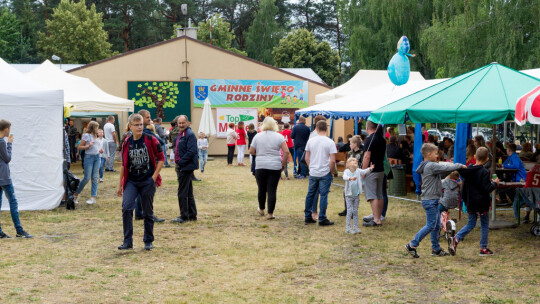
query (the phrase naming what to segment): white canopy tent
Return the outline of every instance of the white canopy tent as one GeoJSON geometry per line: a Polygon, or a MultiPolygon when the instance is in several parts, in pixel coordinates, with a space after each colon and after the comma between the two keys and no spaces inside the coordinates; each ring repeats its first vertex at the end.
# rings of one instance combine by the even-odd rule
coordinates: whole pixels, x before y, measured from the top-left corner
{"type": "MultiPolygon", "coordinates": [[[[315,95],[315,103],[318,104],[323,103],[355,93],[367,90],[383,84],[391,84],[386,70],[359,70],[350,80],[340,86],[321,94],[315,95]]],[[[425,80],[419,72],[410,72],[409,82],[416,81],[423,81],[425,80]]]]}
{"type": "Polygon", "coordinates": [[[394,86],[389,80],[387,83],[379,85],[370,89],[349,94],[343,97],[295,111],[297,116],[301,115],[306,116],[322,115],[328,117],[347,119],[367,119],[371,112],[385,105],[445,80],[447,79],[436,79],[432,80],[410,81],[401,86],[394,86]]]}
{"type": "Polygon", "coordinates": [[[540,68],[535,69],[523,70],[521,72],[537,78],[540,79],[540,68]]]}
{"type": "MultiPolygon", "coordinates": [[[[0,59],[0,119],[9,120],[12,124],[10,133],[14,135],[12,154],[10,164],[11,177],[20,210],[35,210],[52,209],[58,207],[64,193],[63,178],[63,91],[50,89],[38,84],[8,65],[4,60],[0,59]]],[[[2,200],[2,210],[9,210],[9,203],[4,194],[2,200]]]]}
{"type": "Polygon", "coordinates": [[[123,126],[127,121],[127,112],[134,112],[134,101],[122,98],[106,93],[93,83],[90,79],[73,75],[65,72],[58,68],[47,59],[40,66],[26,74],[35,81],[47,87],[64,90],[64,102],[75,106],[74,111],[81,112],[112,112],[117,113],[120,121],[120,126],[123,126]]]}

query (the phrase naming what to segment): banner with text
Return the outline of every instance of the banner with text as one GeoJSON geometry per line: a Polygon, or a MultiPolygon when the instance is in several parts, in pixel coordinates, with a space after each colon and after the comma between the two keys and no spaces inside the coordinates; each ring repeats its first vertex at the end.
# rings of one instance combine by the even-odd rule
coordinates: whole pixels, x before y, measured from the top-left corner
{"type": "Polygon", "coordinates": [[[205,100],[208,96],[213,107],[275,108],[304,108],[308,106],[308,81],[302,81],[245,80],[210,79],[194,79],[194,107],[203,107],[205,100]]]}
{"type": "Polygon", "coordinates": [[[217,138],[226,138],[227,132],[227,125],[231,122],[237,125],[240,121],[244,121],[246,132],[247,130],[247,126],[252,123],[257,127],[258,123],[257,114],[257,109],[241,108],[217,108],[217,138]]]}

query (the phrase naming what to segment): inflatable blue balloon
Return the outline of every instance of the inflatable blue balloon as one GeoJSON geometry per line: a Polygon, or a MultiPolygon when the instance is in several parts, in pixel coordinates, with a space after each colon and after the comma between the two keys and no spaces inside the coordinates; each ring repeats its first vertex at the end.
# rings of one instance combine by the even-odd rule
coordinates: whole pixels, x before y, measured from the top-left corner
{"type": "Polygon", "coordinates": [[[387,70],[390,79],[395,85],[399,86],[404,84],[408,82],[410,71],[410,63],[407,56],[413,56],[409,54],[410,46],[409,41],[406,36],[402,36],[398,42],[397,47],[398,53],[395,54],[390,61],[387,70]]]}

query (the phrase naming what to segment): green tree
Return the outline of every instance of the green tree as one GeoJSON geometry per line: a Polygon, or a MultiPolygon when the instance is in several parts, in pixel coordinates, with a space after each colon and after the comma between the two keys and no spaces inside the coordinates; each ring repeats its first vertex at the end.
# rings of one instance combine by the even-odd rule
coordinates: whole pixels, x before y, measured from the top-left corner
{"type": "Polygon", "coordinates": [[[437,77],[452,77],[482,66],[495,61],[516,69],[523,69],[537,67],[540,63],[540,22],[538,18],[540,11],[540,1],[476,1],[454,0],[434,0],[433,26],[423,29],[421,37],[421,46],[424,50],[430,63],[437,72],[437,77]]]}
{"type": "Polygon", "coordinates": [[[10,12],[7,8],[3,8],[0,12],[0,58],[2,58],[8,62],[13,62],[13,60],[16,56],[17,51],[20,45],[21,34],[19,30],[20,28],[20,23],[14,14],[10,12]]]}
{"type": "Polygon", "coordinates": [[[282,34],[278,27],[275,17],[278,11],[278,7],[274,5],[274,0],[262,0],[260,4],[259,10],[256,14],[254,21],[246,36],[246,50],[249,56],[250,57],[268,64],[273,64],[274,61],[272,53],[272,49],[278,44],[282,34]]]}
{"type": "Polygon", "coordinates": [[[272,50],[276,66],[286,68],[312,68],[327,84],[332,85],[337,82],[339,72],[338,67],[339,61],[339,57],[336,51],[332,50],[329,44],[324,41],[318,44],[313,33],[305,29],[300,29],[289,33],[286,38],[280,40],[279,45],[272,50]]]}
{"type": "Polygon", "coordinates": [[[135,105],[140,106],[146,105],[149,108],[156,108],[156,116],[165,119],[163,108],[174,108],[178,102],[177,97],[179,93],[178,83],[170,82],[146,82],[143,84],[139,84],[136,95],[133,99],[135,105]]]}
{"type": "Polygon", "coordinates": [[[411,60],[411,70],[418,70],[426,77],[430,77],[432,71],[426,60],[425,55],[420,47],[420,34],[423,29],[430,26],[433,12],[433,0],[352,0],[347,8],[345,13],[344,24],[346,34],[350,36],[346,44],[346,52],[351,64],[352,73],[360,69],[386,69],[391,58],[397,51],[396,45],[401,36],[406,35],[411,43],[411,53],[417,54],[415,58],[411,60]]]}
{"type": "Polygon", "coordinates": [[[240,55],[247,56],[247,53],[232,47],[232,43],[235,37],[234,33],[231,32],[230,28],[230,24],[223,19],[218,13],[216,13],[205,21],[199,22],[198,26],[197,35],[197,39],[204,42],[209,43],[220,48],[230,51],[240,55]]]}
{"type": "Polygon", "coordinates": [[[52,19],[46,21],[48,35],[41,33],[38,44],[44,56],[49,57],[54,54],[61,57],[64,63],[88,63],[109,57],[113,55],[110,44],[107,40],[107,34],[103,29],[102,14],[96,12],[95,5],[93,5],[87,10],[84,0],[77,3],[67,0],[62,0],[57,8],[53,10],[52,19]]]}

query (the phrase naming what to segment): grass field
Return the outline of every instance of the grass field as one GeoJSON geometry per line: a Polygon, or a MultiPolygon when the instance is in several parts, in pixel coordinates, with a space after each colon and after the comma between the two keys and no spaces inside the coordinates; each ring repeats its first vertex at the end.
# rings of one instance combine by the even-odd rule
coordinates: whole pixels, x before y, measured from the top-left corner
{"type": "MultiPolygon", "coordinates": [[[[177,184],[174,168],[163,169],[164,184],[156,193],[154,208],[156,215],[169,221],[155,225],[155,249],[150,252],[143,251],[142,234],[142,221],[135,221],[134,250],[122,253],[115,248],[122,243],[121,199],[114,195],[118,181],[118,173],[105,173],[105,183],[99,185],[98,204],[85,205],[90,192],[89,184],[81,195],[81,202],[73,212],[62,208],[50,211],[21,212],[22,225],[35,239],[0,239],[0,303],[321,303],[540,303],[540,240],[528,233],[529,225],[490,232],[490,247],[496,254],[491,257],[478,257],[479,227],[460,244],[456,257],[430,257],[429,236],[419,247],[419,260],[406,255],[403,246],[425,224],[425,215],[419,203],[391,199],[386,222],[379,228],[363,228],[360,235],[345,235],[345,219],[336,215],[343,209],[342,188],[332,186],[327,214],[337,224],[330,227],[304,226],[303,209],[308,180],[281,181],[279,185],[275,220],[269,221],[257,215],[256,184],[247,167],[227,167],[224,157],[208,163],[205,174],[195,173],[204,181],[194,183],[195,196],[199,213],[197,222],[180,225],[168,222],[179,215],[176,193],[177,184]]],[[[14,236],[14,229],[8,212],[1,212],[3,231],[14,236]]],[[[360,206],[360,216],[370,214],[368,205],[362,198],[360,206]]],[[[512,220],[510,210],[498,213],[502,219],[512,220]]],[[[72,169],[76,175],[82,176],[79,162],[72,169]]],[[[466,223],[463,218],[458,224],[459,229],[466,223]]]]}

